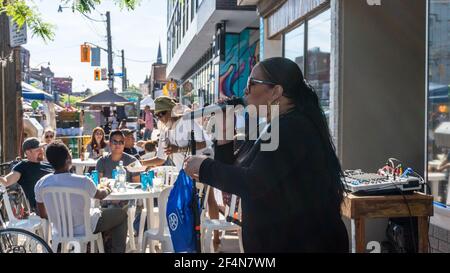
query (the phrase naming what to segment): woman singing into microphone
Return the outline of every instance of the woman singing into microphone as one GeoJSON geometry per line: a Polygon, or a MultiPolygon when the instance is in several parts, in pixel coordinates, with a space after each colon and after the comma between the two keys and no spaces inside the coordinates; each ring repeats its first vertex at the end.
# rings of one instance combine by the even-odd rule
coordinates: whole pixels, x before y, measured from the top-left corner
{"type": "Polygon", "coordinates": [[[343,200],[344,189],[341,179],[342,170],[331,139],[326,118],[320,106],[318,97],[314,91],[304,80],[302,72],[296,63],[284,58],[272,58],[263,61],[256,65],[251,73],[245,93],[247,104],[257,106],[279,105],[279,147],[274,151],[261,151],[261,141],[246,140],[235,153],[233,141],[217,141],[215,148],[215,160],[200,156],[189,157],[185,162],[186,173],[201,182],[241,197],[243,243],[245,252],[348,252],[349,246],[347,232],[341,217],[341,204],[343,200]]]}

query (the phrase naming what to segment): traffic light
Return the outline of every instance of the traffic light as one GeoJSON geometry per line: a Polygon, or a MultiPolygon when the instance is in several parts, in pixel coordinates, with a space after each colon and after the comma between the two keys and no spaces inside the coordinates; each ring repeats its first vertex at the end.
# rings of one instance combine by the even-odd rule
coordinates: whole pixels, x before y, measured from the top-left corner
{"type": "Polygon", "coordinates": [[[101,79],[101,70],[99,69],[95,69],[94,72],[94,80],[96,81],[100,81],[101,79]]]}
{"type": "Polygon", "coordinates": [[[90,55],[91,53],[90,46],[85,44],[80,46],[81,54],[81,62],[90,62],[91,57],[90,55]]]}

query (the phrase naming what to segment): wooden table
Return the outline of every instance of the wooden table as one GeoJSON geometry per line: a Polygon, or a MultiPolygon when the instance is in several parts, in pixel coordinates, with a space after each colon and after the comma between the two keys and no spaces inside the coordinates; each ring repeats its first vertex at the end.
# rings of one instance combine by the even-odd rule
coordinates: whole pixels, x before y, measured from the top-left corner
{"type": "Polygon", "coordinates": [[[365,218],[385,218],[408,217],[412,216],[418,218],[418,249],[420,253],[424,253],[428,252],[428,217],[433,216],[433,197],[420,193],[413,194],[405,195],[408,205],[407,206],[402,195],[376,196],[357,196],[350,193],[346,196],[342,205],[342,210],[343,216],[351,219],[352,225],[352,252],[361,253],[365,253],[366,249],[365,236],[365,218]],[[411,212],[410,216],[409,208],[411,212]]]}

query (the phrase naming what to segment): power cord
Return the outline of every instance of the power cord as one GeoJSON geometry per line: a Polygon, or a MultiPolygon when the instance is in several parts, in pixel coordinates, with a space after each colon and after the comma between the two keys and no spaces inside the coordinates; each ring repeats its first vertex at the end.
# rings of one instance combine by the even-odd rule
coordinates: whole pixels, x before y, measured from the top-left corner
{"type": "Polygon", "coordinates": [[[413,218],[410,206],[409,207],[409,203],[404,193],[393,180],[391,182],[401,194],[405,204],[406,205],[408,209],[409,216],[410,230],[411,228],[413,247],[414,251],[418,250],[416,240],[416,236],[414,228],[413,218]]]}

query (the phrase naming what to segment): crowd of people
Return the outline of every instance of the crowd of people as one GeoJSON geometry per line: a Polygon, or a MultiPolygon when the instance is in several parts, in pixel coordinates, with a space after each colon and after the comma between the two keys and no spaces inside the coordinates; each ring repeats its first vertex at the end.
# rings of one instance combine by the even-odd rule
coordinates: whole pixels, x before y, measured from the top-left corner
{"type": "MultiPolygon", "coordinates": [[[[316,94],[303,78],[300,68],[293,62],[283,58],[272,58],[261,62],[252,70],[245,92],[248,105],[279,105],[280,143],[278,149],[266,152],[261,150],[262,139],[252,140],[247,137],[245,141],[221,140],[214,139],[216,121],[214,116],[198,120],[191,125],[191,120],[181,117],[192,109],[180,104],[172,98],[163,96],[155,99],[155,108],[146,107],[138,123],[143,125],[142,140],[136,140],[141,134],[128,128],[122,123],[108,134],[100,127],[93,129],[90,143],[86,147],[90,158],[97,160],[96,170],[99,177],[113,178],[113,171],[122,161],[124,166],[134,164],[151,168],[165,165],[174,166],[179,170],[184,169],[189,176],[211,186],[208,200],[209,216],[214,219],[219,217],[220,207],[214,195],[214,188],[222,190],[225,200],[229,192],[241,198],[243,219],[242,226],[245,251],[253,252],[348,252],[348,241],[346,229],[341,219],[340,205],[343,199],[343,189],[341,179],[342,171],[331,140],[327,123],[316,94]],[[194,132],[196,156],[191,156],[191,128],[194,132]]],[[[13,168],[10,174],[0,178],[0,182],[7,186],[17,183],[21,185],[30,203],[31,209],[45,219],[49,210],[42,195],[42,189],[56,185],[84,190],[92,198],[103,200],[111,191],[109,187],[97,188],[91,179],[71,173],[72,157],[69,150],[63,143],[56,141],[54,131],[46,130],[42,139],[29,138],[24,141],[23,148],[26,158],[13,168]]],[[[126,209],[130,202],[120,203],[103,202],[101,210],[93,213],[94,232],[102,232],[106,237],[105,246],[106,252],[124,252],[127,233],[126,209]]],[[[128,172],[127,182],[140,183],[140,173],[128,172]]],[[[213,242],[216,249],[220,246],[219,234],[215,232],[213,242]]],[[[73,225],[79,225],[80,218],[76,218],[73,225]]],[[[73,207],[82,206],[77,203],[73,207]]]]}
{"type": "MultiPolygon", "coordinates": [[[[89,143],[83,147],[91,159],[97,160],[96,167],[90,167],[84,171],[88,172],[97,171],[99,180],[104,177],[112,179],[114,171],[121,161],[125,167],[133,163],[141,164],[150,168],[158,166],[174,166],[178,169],[182,169],[184,160],[188,154],[190,145],[189,140],[190,132],[186,123],[181,117],[188,108],[182,106],[173,99],[168,97],[161,97],[155,100],[155,109],[146,106],[138,123],[142,125],[142,132],[132,130],[126,127],[126,122],[121,122],[119,126],[107,135],[102,127],[94,127],[89,143]],[[140,141],[135,140],[138,136],[142,136],[140,141]]],[[[29,202],[30,212],[34,212],[44,218],[48,218],[47,211],[54,211],[45,207],[42,190],[48,187],[66,187],[84,190],[91,198],[102,200],[111,192],[111,188],[97,188],[91,179],[73,173],[71,152],[64,143],[56,139],[55,129],[47,128],[40,139],[36,138],[27,138],[22,145],[25,158],[11,170],[9,174],[0,178],[0,182],[7,187],[17,183],[22,187],[23,191],[29,202]]],[[[126,218],[128,205],[136,205],[133,201],[109,202],[101,201],[101,211],[94,211],[91,216],[94,233],[102,231],[105,241],[105,251],[110,252],[124,252],[127,233],[126,218]]],[[[194,128],[197,141],[196,146],[200,153],[212,145],[210,138],[201,125],[197,124],[194,128]]],[[[75,214],[74,224],[76,233],[83,234],[82,223],[83,217],[79,214],[75,214]]],[[[127,181],[134,183],[140,183],[140,173],[127,172],[127,181]]],[[[75,202],[73,207],[82,212],[82,206],[81,202],[75,202]]]]}

